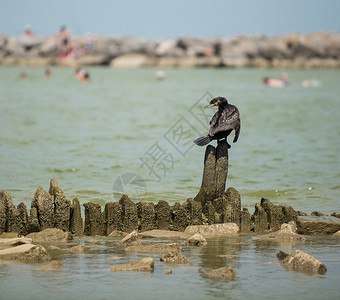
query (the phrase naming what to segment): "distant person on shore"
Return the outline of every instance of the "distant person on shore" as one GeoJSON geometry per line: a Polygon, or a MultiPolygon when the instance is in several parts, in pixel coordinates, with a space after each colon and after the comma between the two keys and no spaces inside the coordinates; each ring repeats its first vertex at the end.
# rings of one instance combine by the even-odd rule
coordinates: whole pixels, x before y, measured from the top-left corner
{"type": "Polygon", "coordinates": [[[34,36],[34,34],[31,28],[31,26],[32,25],[28,24],[26,25],[25,25],[23,34],[26,36],[34,36]]]}
{"type": "Polygon", "coordinates": [[[60,45],[60,57],[65,59],[69,56],[71,49],[70,41],[70,37],[69,30],[65,27],[67,26],[61,26],[60,33],[59,31],[60,45]]]}
{"type": "Polygon", "coordinates": [[[44,73],[44,74],[46,78],[50,78],[52,75],[52,71],[51,73],[50,69],[46,69],[44,73]]]}
{"type": "Polygon", "coordinates": [[[268,86],[273,87],[280,87],[278,88],[286,87],[290,85],[289,78],[288,74],[285,72],[281,74],[281,79],[276,79],[267,77],[263,78],[263,83],[268,86]]]}

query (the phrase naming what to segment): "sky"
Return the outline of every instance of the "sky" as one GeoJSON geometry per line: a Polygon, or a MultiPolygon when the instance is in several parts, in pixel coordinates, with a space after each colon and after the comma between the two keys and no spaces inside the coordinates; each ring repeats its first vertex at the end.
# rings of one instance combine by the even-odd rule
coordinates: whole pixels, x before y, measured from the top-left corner
{"type": "Polygon", "coordinates": [[[275,36],[293,32],[300,33],[309,33],[318,31],[333,32],[340,32],[340,0],[287,0],[283,1],[273,0],[151,0],[97,0],[93,1],[77,0],[0,0],[0,34],[11,36],[18,36],[22,34],[25,25],[29,24],[36,36],[45,36],[55,34],[63,24],[68,27],[72,35],[78,36],[90,33],[106,36],[126,36],[157,39],[162,38],[175,38],[184,36],[213,38],[222,37],[232,37],[238,35],[254,35],[262,34],[270,36],[275,36]]]}

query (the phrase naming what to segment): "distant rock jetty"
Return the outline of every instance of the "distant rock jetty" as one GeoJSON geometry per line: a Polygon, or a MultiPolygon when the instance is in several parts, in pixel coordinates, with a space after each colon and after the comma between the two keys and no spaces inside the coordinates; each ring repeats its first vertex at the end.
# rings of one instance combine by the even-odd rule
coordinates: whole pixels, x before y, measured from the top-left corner
{"type": "Polygon", "coordinates": [[[69,55],[60,57],[61,42],[58,35],[46,37],[30,36],[10,37],[0,34],[0,65],[43,66],[64,66],[73,67],[105,65],[117,68],[155,67],[162,68],[173,67],[184,68],[207,67],[225,67],[229,68],[246,67],[275,68],[340,68],[340,32],[333,33],[318,32],[307,34],[300,34],[292,33],[276,37],[260,36],[236,36],[232,38],[221,38],[215,39],[183,37],[172,39],[153,40],[143,38],[90,36],[70,37],[69,55]]]}

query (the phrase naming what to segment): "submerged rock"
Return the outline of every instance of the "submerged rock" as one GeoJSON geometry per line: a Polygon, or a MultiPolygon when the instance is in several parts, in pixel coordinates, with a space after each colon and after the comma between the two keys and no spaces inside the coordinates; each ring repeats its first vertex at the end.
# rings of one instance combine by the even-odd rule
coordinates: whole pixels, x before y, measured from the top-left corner
{"type": "Polygon", "coordinates": [[[185,233],[192,234],[200,233],[204,238],[205,237],[219,236],[226,235],[233,235],[238,233],[239,229],[239,227],[234,223],[226,223],[222,224],[204,225],[202,225],[189,226],[185,229],[185,233]]]}
{"type": "Polygon", "coordinates": [[[147,253],[160,254],[164,254],[170,252],[179,252],[183,249],[182,248],[178,243],[171,243],[167,244],[162,244],[148,245],[130,246],[124,249],[128,252],[147,253]]]}
{"type": "Polygon", "coordinates": [[[88,246],[80,244],[78,245],[77,245],[68,249],[68,251],[75,254],[79,254],[90,253],[92,252],[92,249],[88,246]]]}
{"type": "Polygon", "coordinates": [[[18,260],[29,261],[41,261],[48,260],[50,259],[50,255],[49,255],[44,247],[40,245],[27,244],[23,244],[15,247],[11,247],[6,249],[0,250],[0,259],[18,260]]]}
{"type": "Polygon", "coordinates": [[[26,238],[30,238],[32,239],[34,243],[39,242],[65,242],[69,240],[72,240],[73,238],[72,234],[69,232],[65,232],[59,229],[52,228],[48,228],[40,232],[30,233],[30,234],[26,236],[26,238]]]}
{"type": "Polygon", "coordinates": [[[264,235],[254,237],[254,239],[268,239],[289,241],[296,240],[306,240],[306,238],[304,236],[294,233],[291,226],[288,224],[282,224],[280,230],[275,232],[264,235]]]}
{"type": "Polygon", "coordinates": [[[289,256],[289,254],[285,252],[280,250],[276,255],[279,260],[283,260],[284,259],[288,256],[289,256]]]}
{"type": "Polygon", "coordinates": [[[185,242],[183,242],[184,245],[193,246],[197,246],[206,245],[207,243],[206,239],[200,234],[198,233],[192,236],[188,238],[187,238],[185,242]]]}
{"type": "Polygon", "coordinates": [[[301,234],[311,235],[316,234],[333,234],[340,230],[340,219],[332,216],[299,216],[296,223],[297,227],[297,232],[301,234]]]}
{"type": "Polygon", "coordinates": [[[109,270],[113,272],[123,272],[130,271],[149,272],[153,272],[154,270],[154,262],[153,258],[149,257],[146,257],[138,261],[123,265],[115,265],[110,267],[109,270]]]}
{"type": "Polygon", "coordinates": [[[205,274],[207,277],[214,278],[220,278],[225,280],[229,280],[234,278],[239,274],[231,267],[224,267],[216,269],[210,271],[205,274]]]}
{"type": "Polygon", "coordinates": [[[162,257],[160,258],[160,262],[161,261],[167,264],[185,264],[194,262],[192,261],[181,254],[175,251],[176,252],[169,252],[162,257]]]}
{"type": "Polygon", "coordinates": [[[64,267],[64,266],[61,262],[57,261],[51,261],[51,262],[46,265],[45,265],[38,269],[38,270],[42,272],[53,271],[59,271],[63,269],[64,267]]]}
{"type": "Polygon", "coordinates": [[[282,260],[280,264],[284,267],[290,270],[298,271],[306,273],[315,273],[324,274],[327,270],[326,266],[321,262],[319,260],[308,254],[299,250],[296,250],[296,251],[289,255],[285,258],[282,260]]]}
{"type": "Polygon", "coordinates": [[[187,239],[191,235],[186,233],[178,231],[160,230],[150,230],[152,231],[147,231],[140,233],[139,234],[140,237],[145,238],[170,238],[183,239],[187,239]]]}

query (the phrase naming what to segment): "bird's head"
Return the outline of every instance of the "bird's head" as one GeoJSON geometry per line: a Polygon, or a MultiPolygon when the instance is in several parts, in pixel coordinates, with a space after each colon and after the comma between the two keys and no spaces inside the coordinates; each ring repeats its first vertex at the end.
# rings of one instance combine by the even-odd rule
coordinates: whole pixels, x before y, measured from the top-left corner
{"type": "Polygon", "coordinates": [[[206,108],[215,106],[222,107],[226,106],[228,103],[227,99],[223,97],[215,97],[217,98],[213,98],[208,105],[203,108],[206,108]]]}

